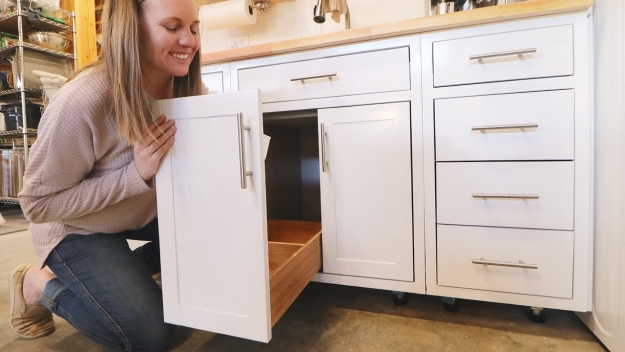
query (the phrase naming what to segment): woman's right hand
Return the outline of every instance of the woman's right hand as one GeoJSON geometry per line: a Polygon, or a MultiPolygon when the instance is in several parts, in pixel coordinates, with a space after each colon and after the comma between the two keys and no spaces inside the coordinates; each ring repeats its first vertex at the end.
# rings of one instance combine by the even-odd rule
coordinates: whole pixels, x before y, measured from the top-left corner
{"type": "Polygon", "coordinates": [[[174,120],[167,120],[165,116],[161,115],[150,128],[152,134],[148,133],[144,136],[143,140],[134,144],[134,163],[136,168],[143,180],[147,182],[154,177],[158,168],[162,158],[171,148],[174,142],[174,137],[176,129],[174,120]]]}

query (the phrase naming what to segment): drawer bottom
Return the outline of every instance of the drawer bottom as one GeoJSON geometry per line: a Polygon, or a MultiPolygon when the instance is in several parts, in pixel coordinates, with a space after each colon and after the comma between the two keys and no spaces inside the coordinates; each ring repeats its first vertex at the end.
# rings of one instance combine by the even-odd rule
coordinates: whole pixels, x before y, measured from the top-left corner
{"type": "Polygon", "coordinates": [[[441,225],[437,225],[438,284],[442,286],[564,298],[572,298],[574,233],[570,231],[556,231],[441,225]]]}
{"type": "Polygon", "coordinates": [[[272,220],[268,220],[268,241],[270,295],[271,321],[272,327],[277,322],[321,268],[321,223],[315,222],[272,220]]]}

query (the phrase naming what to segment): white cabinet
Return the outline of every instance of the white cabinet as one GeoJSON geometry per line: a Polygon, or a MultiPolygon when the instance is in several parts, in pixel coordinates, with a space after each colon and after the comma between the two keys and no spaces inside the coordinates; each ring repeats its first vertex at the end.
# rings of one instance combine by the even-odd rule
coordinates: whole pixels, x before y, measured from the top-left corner
{"type": "Polygon", "coordinates": [[[413,281],[411,156],[410,139],[410,104],[402,103],[370,105],[319,110],[321,170],[321,193],[323,253],[324,273],[407,281],[413,281]]]}
{"type": "Polygon", "coordinates": [[[266,172],[278,177],[267,180],[268,212],[289,219],[300,217],[307,218],[317,216],[321,219],[323,243],[323,268],[315,277],[314,281],[398,291],[424,293],[422,206],[421,162],[422,154],[421,138],[411,135],[421,129],[419,36],[414,36],[351,45],[231,63],[233,89],[260,89],[267,134],[272,136],[266,172]],[[301,173],[302,183],[278,180],[301,173]],[[285,158],[279,164],[272,160],[277,148],[285,158]],[[312,156],[310,149],[313,143],[316,151],[312,156]],[[311,199],[316,197],[319,204],[314,205],[311,199]],[[310,123],[305,121],[314,121],[314,132],[310,123]],[[315,163],[315,173],[309,168],[315,163]],[[316,195],[311,184],[316,184],[316,195]]]}
{"type": "Polygon", "coordinates": [[[177,120],[177,141],[160,167],[157,179],[165,317],[168,322],[265,342],[271,338],[271,329],[311,279],[321,282],[586,312],[591,298],[592,152],[588,21],[584,12],[550,17],[486,25],[296,53],[202,68],[208,87],[226,93],[155,102],[155,110],[177,120]],[[264,131],[273,137],[266,161],[261,148],[264,131]],[[241,88],[262,90],[227,93],[241,88]],[[532,52],[508,52],[530,48],[532,52]],[[469,55],[484,55],[471,61],[469,55]]]}
{"type": "Polygon", "coordinates": [[[220,64],[207,66],[202,67],[201,71],[202,77],[202,81],[206,87],[208,94],[225,93],[231,91],[230,86],[230,69],[229,64],[220,64]]]}
{"type": "Polygon", "coordinates": [[[426,238],[426,273],[428,294],[586,312],[589,308],[592,246],[592,126],[589,57],[590,34],[586,12],[430,33],[422,35],[424,121],[426,238]],[[536,265],[536,269],[527,267],[522,263],[536,265]]]}
{"type": "Polygon", "coordinates": [[[224,82],[223,72],[213,72],[211,73],[202,73],[202,80],[209,94],[214,93],[224,93],[223,80],[224,82]]]}

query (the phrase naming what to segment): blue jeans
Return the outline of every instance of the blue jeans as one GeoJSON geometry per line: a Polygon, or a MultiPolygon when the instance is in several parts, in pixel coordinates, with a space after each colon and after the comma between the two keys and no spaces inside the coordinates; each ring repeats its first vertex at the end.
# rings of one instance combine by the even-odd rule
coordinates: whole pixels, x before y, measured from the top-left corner
{"type": "Polygon", "coordinates": [[[57,315],[63,318],[83,334],[102,345],[115,350],[126,351],[159,351],[166,347],[173,338],[175,326],[164,323],[163,310],[162,291],[152,277],[153,273],[160,271],[160,260],[158,238],[158,226],[155,220],[142,229],[115,234],[69,235],[52,251],[46,262],[48,266],[57,277],[47,283],[39,302],[57,315]],[[132,252],[129,247],[126,239],[152,241],[132,252]]]}

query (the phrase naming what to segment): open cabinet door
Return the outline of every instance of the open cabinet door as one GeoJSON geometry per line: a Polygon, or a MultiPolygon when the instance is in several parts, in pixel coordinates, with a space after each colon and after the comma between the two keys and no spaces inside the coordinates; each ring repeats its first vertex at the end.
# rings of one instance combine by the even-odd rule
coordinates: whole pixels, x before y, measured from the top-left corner
{"type": "Polygon", "coordinates": [[[268,343],[271,337],[264,163],[261,154],[261,138],[263,130],[258,91],[246,91],[237,93],[201,96],[157,101],[152,105],[154,111],[176,121],[177,131],[173,147],[163,160],[156,176],[165,321],[170,323],[268,343]]]}

